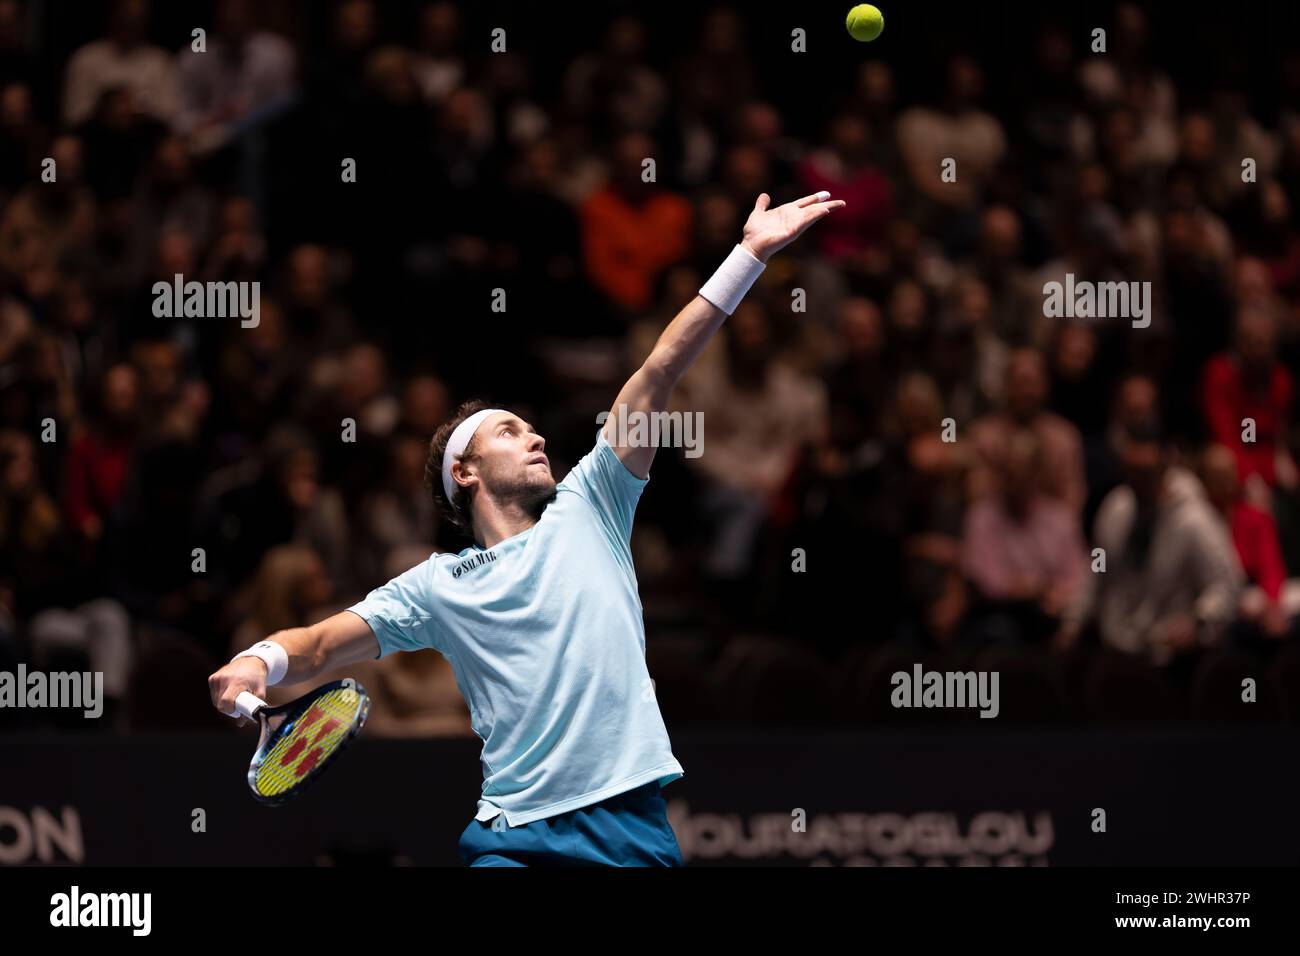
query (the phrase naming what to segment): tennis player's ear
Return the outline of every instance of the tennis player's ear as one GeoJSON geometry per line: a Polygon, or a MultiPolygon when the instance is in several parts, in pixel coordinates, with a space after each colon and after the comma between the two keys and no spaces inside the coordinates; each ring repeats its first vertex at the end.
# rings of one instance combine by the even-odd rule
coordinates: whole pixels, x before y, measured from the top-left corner
{"type": "Polygon", "coordinates": [[[457,485],[462,485],[459,481],[454,480],[458,477],[467,479],[473,476],[468,472],[466,463],[458,460],[452,465],[452,473],[453,479],[457,485]]]}

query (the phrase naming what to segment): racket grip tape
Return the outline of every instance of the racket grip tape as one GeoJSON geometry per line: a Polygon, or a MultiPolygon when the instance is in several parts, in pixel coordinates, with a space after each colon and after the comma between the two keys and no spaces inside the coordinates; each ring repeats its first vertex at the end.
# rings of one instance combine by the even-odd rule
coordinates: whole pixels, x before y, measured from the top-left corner
{"type": "Polygon", "coordinates": [[[265,707],[265,702],[248,691],[242,691],[237,697],[235,703],[236,713],[250,719],[254,718],[257,711],[265,707]]]}

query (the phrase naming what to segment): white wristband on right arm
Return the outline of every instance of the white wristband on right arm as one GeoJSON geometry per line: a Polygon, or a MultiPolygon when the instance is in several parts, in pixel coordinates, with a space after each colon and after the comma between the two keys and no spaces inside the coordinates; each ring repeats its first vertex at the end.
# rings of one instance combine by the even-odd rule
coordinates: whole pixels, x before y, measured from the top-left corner
{"type": "Polygon", "coordinates": [[[254,645],[232,658],[232,662],[243,657],[255,657],[260,659],[267,665],[267,674],[266,685],[271,686],[277,684],[287,673],[289,662],[287,653],[281,645],[275,642],[264,640],[254,645]]]}
{"type": "Polygon", "coordinates": [[[765,268],[765,264],[742,247],[738,243],[721,266],[699,291],[699,295],[730,316],[765,268]]]}

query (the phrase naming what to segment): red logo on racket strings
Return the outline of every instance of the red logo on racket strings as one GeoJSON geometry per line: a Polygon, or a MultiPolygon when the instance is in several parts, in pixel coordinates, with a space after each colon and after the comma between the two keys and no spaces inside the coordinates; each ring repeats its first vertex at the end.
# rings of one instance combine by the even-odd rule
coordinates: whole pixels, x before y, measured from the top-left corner
{"type": "Polygon", "coordinates": [[[295,777],[301,777],[310,771],[318,762],[322,754],[322,749],[315,745],[330,732],[340,726],[340,720],[330,717],[321,724],[314,737],[309,741],[305,731],[318,721],[326,717],[325,712],[315,703],[302,718],[296,730],[299,736],[280,758],[280,765],[287,767],[298,761],[293,770],[295,777]],[[299,756],[308,745],[313,748],[298,760],[299,756]]]}

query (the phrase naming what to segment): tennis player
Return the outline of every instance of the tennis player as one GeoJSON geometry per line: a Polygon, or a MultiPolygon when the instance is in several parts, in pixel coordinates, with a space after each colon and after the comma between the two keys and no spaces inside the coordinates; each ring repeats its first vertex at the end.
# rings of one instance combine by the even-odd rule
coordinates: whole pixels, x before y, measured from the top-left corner
{"type": "Polygon", "coordinates": [[[475,542],[458,554],[437,554],[368,594],[360,603],[313,626],[279,631],[236,657],[208,679],[213,704],[229,716],[241,690],[263,697],[267,684],[303,682],[337,667],[401,651],[435,648],[449,660],[481,741],[484,779],[477,813],[460,836],[461,860],[473,866],[582,865],[680,866],[684,863],[659,790],[685,773],[672,751],[646,666],[644,625],[630,543],[634,513],[657,448],[618,445],[620,413],[650,415],[664,410],[677,383],[764,269],[768,258],[843,203],[822,192],[771,209],[768,194],[760,195],[744,226],[742,240],[695,297],[666,327],[648,358],[623,386],[593,448],[558,485],[552,475],[543,437],[511,411],[468,402],[433,437],[426,473],[444,510],[475,542]]]}

